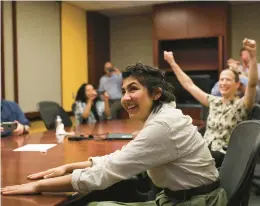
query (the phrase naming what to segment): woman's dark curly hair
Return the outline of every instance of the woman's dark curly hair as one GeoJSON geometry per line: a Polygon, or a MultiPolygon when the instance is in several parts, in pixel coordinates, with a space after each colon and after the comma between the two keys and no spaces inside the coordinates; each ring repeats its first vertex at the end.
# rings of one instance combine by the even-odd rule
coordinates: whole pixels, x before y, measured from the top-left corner
{"type": "MultiPolygon", "coordinates": [[[[86,97],[85,87],[88,85],[92,85],[88,83],[83,83],[80,87],[77,92],[76,99],[76,101],[84,102],[86,103],[88,99],[87,95],[86,97]]],[[[99,117],[96,109],[96,103],[99,99],[99,97],[94,100],[94,104],[92,104],[91,110],[93,113],[97,121],[98,119],[99,121],[99,117]]]]}
{"type": "Polygon", "coordinates": [[[90,84],[84,83],[80,86],[80,87],[77,92],[76,99],[76,101],[86,102],[87,101],[87,97],[85,93],[85,87],[90,84]]]}
{"type": "Polygon", "coordinates": [[[148,92],[148,93],[151,97],[155,92],[156,89],[160,88],[162,89],[162,93],[159,99],[154,101],[152,109],[154,109],[155,112],[159,110],[164,102],[171,102],[176,100],[174,93],[174,89],[172,85],[169,83],[165,81],[163,72],[156,68],[145,65],[141,63],[136,63],[138,64],[127,66],[126,68],[122,73],[123,80],[131,76],[132,77],[138,80],[143,86],[147,88],[148,92]]]}

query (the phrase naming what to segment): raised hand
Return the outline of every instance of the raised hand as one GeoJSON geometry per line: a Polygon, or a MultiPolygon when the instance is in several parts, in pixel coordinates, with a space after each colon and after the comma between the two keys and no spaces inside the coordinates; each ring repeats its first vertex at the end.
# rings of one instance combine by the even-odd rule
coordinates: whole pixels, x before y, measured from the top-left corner
{"type": "Polygon", "coordinates": [[[174,57],[172,52],[164,51],[164,60],[167,61],[170,65],[175,64],[176,64],[174,57]]]}
{"type": "Polygon", "coordinates": [[[114,67],[114,73],[116,74],[120,74],[121,72],[118,68],[114,67]]]}
{"type": "Polygon", "coordinates": [[[240,63],[240,62],[233,59],[228,59],[227,64],[230,68],[237,70],[240,63]]]}
{"type": "Polygon", "coordinates": [[[235,64],[239,65],[240,63],[240,62],[231,58],[227,60],[227,61],[228,66],[230,64],[235,64]]]}
{"type": "Polygon", "coordinates": [[[255,59],[256,57],[256,44],[255,40],[251,40],[246,38],[243,40],[243,47],[248,51],[250,59],[255,59]]]}
{"type": "Polygon", "coordinates": [[[15,195],[30,194],[34,194],[41,193],[38,190],[38,185],[37,183],[39,182],[30,182],[32,183],[23,184],[19,185],[9,186],[2,188],[1,189],[1,194],[6,195],[15,195]]]}
{"type": "Polygon", "coordinates": [[[33,179],[37,179],[44,178],[44,179],[56,177],[65,175],[67,173],[66,168],[66,166],[64,165],[62,166],[61,166],[54,168],[41,172],[29,175],[28,177],[27,175],[27,178],[33,180],[33,179]]]}
{"type": "Polygon", "coordinates": [[[89,97],[89,100],[94,101],[97,97],[98,96],[97,92],[93,92],[89,97]]]}

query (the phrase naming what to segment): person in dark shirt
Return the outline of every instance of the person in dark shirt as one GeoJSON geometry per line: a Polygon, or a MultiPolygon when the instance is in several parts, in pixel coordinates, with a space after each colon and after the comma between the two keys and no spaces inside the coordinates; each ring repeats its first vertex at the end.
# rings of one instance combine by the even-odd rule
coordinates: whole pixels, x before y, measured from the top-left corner
{"type": "Polygon", "coordinates": [[[4,129],[5,128],[1,127],[1,137],[5,136],[16,135],[20,135],[24,134],[28,132],[30,128],[29,126],[29,122],[27,118],[25,116],[18,104],[14,102],[5,100],[1,100],[1,123],[4,122],[13,122],[17,123],[17,128],[12,132],[8,131],[4,131],[4,129]]]}

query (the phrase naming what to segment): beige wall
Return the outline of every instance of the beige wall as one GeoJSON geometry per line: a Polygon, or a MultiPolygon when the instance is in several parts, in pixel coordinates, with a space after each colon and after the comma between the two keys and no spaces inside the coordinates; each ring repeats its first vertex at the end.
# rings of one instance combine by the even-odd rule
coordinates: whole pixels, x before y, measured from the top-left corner
{"type": "Polygon", "coordinates": [[[3,7],[3,17],[4,23],[3,21],[4,31],[4,35],[3,33],[4,41],[4,56],[5,80],[5,99],[9,100],[14,101],[14,81],[13,62],[13,45],[12,18],[12,2],[10,1],[6,1],[2,3],[3,7]]]}
{"type": "Polygon", "coordinates": [[[146,15],[135,16],[115,17],[110,19],[110,30],[111,60],[117,68],[123,69],[126,65],[131,64],[138,62],[144,63],[149,65],[153,65],[152,48],[152,14],[144,14],[146,15]]]}
{"type": "Polygon", "coordinates": [[[60,42],[61,42],[60,35],[60,4],[56,2],[17,2],[17,42],[18,64],[18,76],[19,104],[24,112],[38,111],[36,105],[39,101],[51,100],[61,104],[61,65],[60,42]]]}
{"type": "MultiPolygon", "coordinates": [[[[256,2],[258,3],[254,3],[239,5],[233,5],[231,8],[231,57],[236,58],[234,59],[239,59],[239,51],[242,45],[242,41],[245,37],[255,39],[258,45],[258,50],[259,50],[260,46],[260,2],[256,2]]],[[[257,58],[259,62],[260,60],[260,51],[258,51],[257,55],[258,55],[257,58]]]]}

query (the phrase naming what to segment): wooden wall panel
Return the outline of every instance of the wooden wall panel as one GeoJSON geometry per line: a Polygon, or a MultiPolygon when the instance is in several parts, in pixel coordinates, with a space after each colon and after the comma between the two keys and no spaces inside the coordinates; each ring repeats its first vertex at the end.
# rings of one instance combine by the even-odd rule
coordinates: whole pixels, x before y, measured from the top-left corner
{"type": "Polygon", "coordinates": [[[153,28],[154,32],[153,39],[153,58],[154,64],[166,70],[168,66],[163,59],[163,50],[169,50],[175,52],[176,61],[181,64],[184,70],[216,70],[220,71],[224,69],[227,58],[228,51],[227,50],[228,34],[227,30],[228,26],[228,16],[229,6],[227,2],[180,2],[176,3],[170,3],[159,5],[155,5],[153,8],[153,28]],[[213,37],[218,42],[213,41],[209,43],[209,48],[207,45],[207,39],[212,39],[213,37]]]}
{"type": "Polygon", "coordinates": [[[188,16],[188,36],[191,38],[201,37],[222,36],[226,35],[226,25],[227,13],[228,5],[225,3],[209,3],[207,4],[203,3],[198,3],[187,7],[188,16]]]}
{"type": "Polygon", "coordinates": [[[154,17],[153,25],[155,32],[156,39],[166,40],[167,39],[177,39],[194,38],[203,37],[222,36],[226,35],[227,30],[228,8],[228,2],[183,2],[179,3],[170,3],[159,5],[155,5],[153,9],[154,17]]]}
{"type": "Polygon", "coordinates": [[[180,4],[175,4],[174,7],[172,5],[168,4],[166,5],[159,5],[155,7],[155,13],[153,26],[155,30],[155,35],[157,39],[171,39],[186,38],[188,35],[188,13],[187,8],[180,4]]]}
{"type": "Polygon", "coordinates": [[[105,62],[110,60],[110,23],[109,18],[96,12],[87,12],[87,27],[88,35],[87,33],[88,57],[88,69],[89,83],[93,84],[96,88],[98,87],[100,78],[104,73],[104,64],[105,62]]]}

